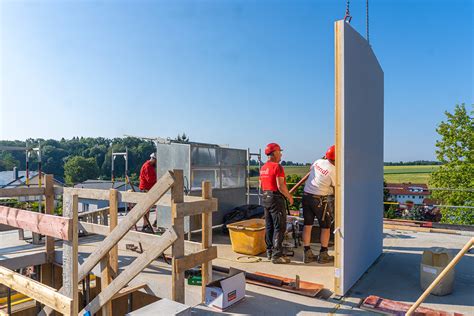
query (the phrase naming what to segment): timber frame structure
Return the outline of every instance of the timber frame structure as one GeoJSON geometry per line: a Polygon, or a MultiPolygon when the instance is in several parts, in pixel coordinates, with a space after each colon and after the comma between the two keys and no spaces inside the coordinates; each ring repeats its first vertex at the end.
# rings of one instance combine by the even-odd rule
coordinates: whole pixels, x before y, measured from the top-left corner
{"type": "MultiPolygon", "coordinates": [[[[0,197],[12,197],[38,195],[45,195],[45,206],[44,213],[28,211],[4,206],[0,206],[0,224],[31,231],[45,236],[45,251],[36,254],[0,261],[0,284],[25,295],[43,305],[39,315],[50,315],[56,312],[66,315],[93,315],[99,311],[104,315],[112,315],[112,300],[145,287],[127,287],[128,283],[167,249],[172,246],[172,299],[184,304],[185,294],[185,270],[198,266],[202,266],[202,301],[205,296],[205,286],[212,281],[212,260],[217,258],[217,247],[212,246],[212,212],[217,211],[217,199],[213,198],[210,182],[203,182],[202,197],[184,196],[183,170],[172,170],[162,176],[148,193],[130,192],[121,192],[114,189],[104,190],[69,188],[53,188],[53,175],[45,175],[45,187],[38,187],[7,189],[0,189],[0,197]],[[171,206],[172,224],[161,236],[131,230],[153,205],[171,206]],[[119,274],[118,266],[118,241],[123,240],[143,244],[143,252],[119,274]],[[97,264],[101,267],[101,292],[89,301],[89,293],[82,293],[87,299],[81,308],[79,300],[79,285],[84,279],[88,281],[91,271],[97,264]],[[79,232],[106,236],[79,266],[78,257],[79,232]],[[184,241],[184,217],[200,215],[202,219],[202,243],[184,241]],[[78,214],[78,198],[109,200],[109,207],[93,214],[78,214]],[[15,271],[33,265],[41,265],[41,283],[15,271]],[[131,211],[118,222],[118,206],[120,202],[135,204],[131,211]],[[63,194],[63,216],[53,215],[55,196],[63,194]],[[53,275],[54,265],[62,265],[62,287],[58,289],[57,276],[53,275]],[[55,239],[62,240],[62,260],[58,263],[55,254],[55,239]],[[185,255],[185,243],[189,243],[194,251],[185,255]],[[79,218],[88,219],[93,223],[80,221],[79,218]],[[102,225],[97,223],[97,215],[101,218],[102,225]]],[[[0,315],[6,314],[0,310],[0,315]]]]}

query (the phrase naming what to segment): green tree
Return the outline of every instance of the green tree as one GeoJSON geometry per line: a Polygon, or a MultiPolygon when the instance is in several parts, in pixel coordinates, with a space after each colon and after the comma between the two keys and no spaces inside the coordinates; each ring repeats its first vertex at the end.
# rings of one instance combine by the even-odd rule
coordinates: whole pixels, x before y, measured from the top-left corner
{"type": "MultiPolygon", "coordinates": [[[[302,206],[302,198],[304,189],[304,185],[303,183],[293,194],[294,199],[294,203],[290,208],[290,209],[299,210],[302,206]]],[[[286,180],[286,181],[288,185],[288,189],[291,190],[302,178],[301,176],[294,174],[290,174],[292,175],[287,175],[286,180]]]]}
{"type": "Polygon", "coordinates": [[[0,171],[10,170],[14,169],[12,168],[19,165],[19,161],[16,160],[13,155],[9,152],[4,151],[0,151],[0,171]]]}
{"type": "Polygon", "coordinates": [[[99,169],[96,162],[95,158],[85,158],[81,156],[75,156],[68,159],[64,165],[64,171],[65,179],[66,183],[71,184],[82,182],[88,179],[96,179],[99,175],[99,169]]]}
{"type": "MultiPolygon", "coordinates": [[[[455,106],[454,113],[445,112],[447,119],[439,124],[436,130],[441,138],[436,143],[437,150],[436,151],[437,158],[442,164],[438,169],[431,174],[430,185],[437,188],[462,189],[474,189],[474,111],[472,108],[469,114],[465,104],[455,106]]],[[[433,190],[432,197],[441,201],[444,205],[463,206],[474,206],[474,192],[470,191],[442,190],[433,190]]],[[[448,223],[474,225],[474,209],[466,208],[442,208],[442,222],[448,223]]]]}

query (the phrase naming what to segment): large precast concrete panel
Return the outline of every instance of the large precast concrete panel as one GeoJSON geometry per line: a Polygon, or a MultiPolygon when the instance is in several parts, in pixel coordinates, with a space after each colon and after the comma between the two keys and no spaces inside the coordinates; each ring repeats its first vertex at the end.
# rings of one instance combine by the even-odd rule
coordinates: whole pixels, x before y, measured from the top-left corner
{"type": "Polygon", "coordinates": [[[340,295],[344,295],[379,256],[382,252],[383,232],[383,119],[384,97],[384,76],[383,71],[369,43],[345,21],[336,21],[335,26],[335,54],[336,130],[336,233],[335,292],[340,295]]]}

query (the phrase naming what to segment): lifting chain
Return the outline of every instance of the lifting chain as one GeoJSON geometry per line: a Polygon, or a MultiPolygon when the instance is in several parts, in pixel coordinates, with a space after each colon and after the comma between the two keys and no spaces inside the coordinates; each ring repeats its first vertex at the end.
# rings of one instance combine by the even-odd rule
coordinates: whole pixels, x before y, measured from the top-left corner
{"type": "Polygon", "coordinates": [[[352,16],[350,14],[350,0],[346,0],[346,10],[345,14],[344,19],[345,22],[350,23],[352,18],[352,16]]]}

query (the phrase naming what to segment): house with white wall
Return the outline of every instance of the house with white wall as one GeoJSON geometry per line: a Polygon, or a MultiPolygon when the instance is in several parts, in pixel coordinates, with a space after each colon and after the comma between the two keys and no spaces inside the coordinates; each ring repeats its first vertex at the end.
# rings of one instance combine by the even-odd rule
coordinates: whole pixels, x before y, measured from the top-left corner
{"type": "Polygon", "coordinates": [[[430,197],[430,192],[426,184],[406,183],[387,183],[386,186],[389,192],[391,201],[397,202],[402,204],[413,202],[414,204],[421,205],[423,204],[424,199],[430,197]]]}

